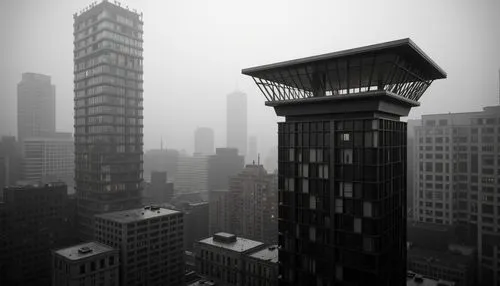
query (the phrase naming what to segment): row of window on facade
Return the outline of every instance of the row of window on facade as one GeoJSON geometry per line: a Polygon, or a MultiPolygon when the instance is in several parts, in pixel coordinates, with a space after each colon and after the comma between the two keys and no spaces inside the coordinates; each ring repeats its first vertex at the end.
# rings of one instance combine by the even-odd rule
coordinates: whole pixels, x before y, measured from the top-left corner
{"type": "Polygon", "coordinates": [[[103,65],[92,68],[76,73],[75,78],[76,81],[89,77],[99,75],[103,73],[107,73],[116,76],[129,78],[138,80],[142,80],[142,73],[128,70],[112,66],[106,65],[103,65]]]}
{"type": "Polygon", "coordinates": [[[111,51],[104,51],[96,57],[92,57],[85,60],[83,59],[75,61],[74,72],[79,72],[84,70],[89,69],[101,64],[111,64],[120,66],[125,68],[142,72],[143,61],[142,57],[133,57],[129,55],[118,54],[118,53],[111,51]]]}
{"type": "Polygon", "coordinates": [[[142,38],[142,32],[143,26],[139,18],[133,20],[120,15],[112,16],[107,11],[103,11],[101,14],[88,18],[87,21],[82,21],[75,25],[76,38],[80,39],[90,35],[95,32],[102,29],[109,29],[117,31],[121,33],[127,34],[135,37],[142,38]],[[92,23],[102,20],[102,21],[96,25],[92,23]],[[106,12],[106,15],[102,14],[106,12]]]}
{"type": "Polygon", "coordinates": [[[93,44],[98,41],[102,39],[109,39],[133,47],[142,48],[142,40],[135,39],[128,36],[124,36],[120,34],[106,30],[104,30],[90,37],[81,40],[75,41],[75,52],[81,49],[93,44]]]}

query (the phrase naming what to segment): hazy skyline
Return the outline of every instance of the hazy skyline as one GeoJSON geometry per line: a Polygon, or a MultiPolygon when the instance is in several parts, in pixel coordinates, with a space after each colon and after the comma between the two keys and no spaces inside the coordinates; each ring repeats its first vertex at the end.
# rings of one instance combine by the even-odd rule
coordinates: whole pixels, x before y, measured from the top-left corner
{"type": "MultiPolygon", "coordinates": [[[[194,150],[194,129],[204,126],[215,129],[215,147],[224,147],[226,140],[226,95],[238,89],[248,95],[248,134],[258,136],[259,150],[264,156],[270,147],[277,145],[276,126],[278,119],[271,108],[264,106],[264,98],[251,79],[239,73],[244,68],[409,37],[448,73],[448,79],[434,83],[422,98],[420,107],[413,109],[409,117],[414,118],[423,114],[472,111],[480,110],[484,106],[498,104],[499,97],[500,39],[500,1],[491,0],[469,1],[464,0],[430,1],[244,1],[170,1],[128,0],[120,3],[144,13],[144,150],[160,147],[161,136],[167,148],[184,149],[190,153],[194,150]]],[[[5,0],[0,3],[0,33],[4,50],[0,59],[0,95],[3,100],[0,106],[0,135],[16,135],[16,87],[25,71],[50,75],[56,88],[57,130],[73,132],[73,14],[88,6],[93,1],[79,0],[72,1],[54,0],[40,1],[18,0],[5,0]]]]}

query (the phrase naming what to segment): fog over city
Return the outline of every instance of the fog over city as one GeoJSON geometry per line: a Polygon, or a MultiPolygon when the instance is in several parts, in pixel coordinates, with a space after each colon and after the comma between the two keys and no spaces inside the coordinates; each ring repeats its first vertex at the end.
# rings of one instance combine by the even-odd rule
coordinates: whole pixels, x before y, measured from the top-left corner
{"type": "MultiPolygon", "coordinates": [[[[468,110],[480,110],[482,106],[496,104],[498,100],[498,68],[500,64],[500,1],[491,0],[471,1],[464,0],[430,1],[237,1],[148,1],[130,0],[122,3],[144,13],[144,150],[159,148],[162,136],[166,147],[192,152],[195,127],[207,126],[215,129],[215,147],[225,147],[225,121],[226,95],[237,89],[248,94],[248,134],[258,136],[259,152],[265,152],[276,144],[276,117],[272,109],[264,107],[264,98],[251,79],[240,74],[242,68],[318,54],[402,38],[410,37],[448,73],[448,80],[434,84],[422,99],[420,108],[413,109],[410,118],[427,113],[458,112],[468,110]]],[[[7,0],[0,3],[0,27],[3,51],[0,60],[0,93],[5,102],[0,107],[0,134],[16,134],[16,86],[23,72],[35,72],[50,75],[56,87],[57,107],[57,129],[73,132],[73,14],[88,5],[88,1],[49,1],[7,0]]]]}

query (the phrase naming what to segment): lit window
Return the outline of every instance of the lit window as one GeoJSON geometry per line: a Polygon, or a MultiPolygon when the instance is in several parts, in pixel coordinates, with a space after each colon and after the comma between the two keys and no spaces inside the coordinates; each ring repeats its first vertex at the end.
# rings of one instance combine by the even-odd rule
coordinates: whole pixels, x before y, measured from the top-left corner
{"type": "Polygon", "coordinates": [[[370,202],[363,202],[363,215],[366,217],[372,217],[373,213],[372,215],[372,203],[370,202]]]}

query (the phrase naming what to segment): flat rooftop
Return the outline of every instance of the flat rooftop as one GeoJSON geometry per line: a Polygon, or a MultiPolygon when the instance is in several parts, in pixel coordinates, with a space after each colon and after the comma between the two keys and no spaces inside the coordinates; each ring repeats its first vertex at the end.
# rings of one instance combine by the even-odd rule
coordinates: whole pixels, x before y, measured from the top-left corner
{"type": "Polygon", "coordinates": [[[278,261],[278,250],[277,245],[274,245],[255,252],[249,255],[249,256],[253,258],[270,262],[275,263],[279,262],[278,261]]]}
{"type": "Polygon", "coordinates": [[[84,243],[65,248],[55,251],[56,254],[70,260],[75,261],[98,255],[109,252],[115,251],[115,249],[109,246],[102,244],[98,242],[88,242],[84,243]]]}
{"type": "Polygon", "coordinates": [[[120,211],[101,214],[95,216],[103,219],[112,221],[120,223],[125,223],[136,222],[150,219],[165,216],[176,214],[180,214],[181,212],[174,210],[159,207],[153,209],[145,207],[145,208],[136,209],[120,211]]]}
{"type": "MultiPolygon", "coordinates": [[[[210,237],[199,241],[199,243],[213,246],[233,251],[242,253],[264,245],[262,242],[260,242],[244,238],[238,237],[233,241],[227,242],[220,241],[213,237],[210,237]]],[[[215,234],[221,236],[226,236],[228,239],[231,238],[232,234],[224,233],[220,232],[220,233],[215,234]]]]}
{"type": "Polygon", "coordinates": [[[419,275],[411,271],[407,272],[406,286],[455,286],[455,282],[443,280],[427,276],[419,275]]]}

